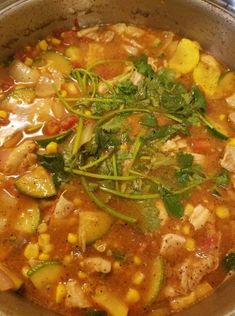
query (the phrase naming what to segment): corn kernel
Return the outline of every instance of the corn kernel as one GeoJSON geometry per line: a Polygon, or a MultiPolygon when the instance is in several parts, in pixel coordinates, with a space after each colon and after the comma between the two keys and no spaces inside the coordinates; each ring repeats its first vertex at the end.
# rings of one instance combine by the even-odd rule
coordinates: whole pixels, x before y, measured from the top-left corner
{"type": "Polygon", "coordinates": [[[235,138],[230,138],[228,142],[229,145],[235,146],[235,138]]]}
{"type": "Polygon", "coordinates": [[[141,265],[142,261],[140,257],[138,256],[134,256],[133,261],[135,265],[141,265]]]}
{"type": "Polygon", "coordinates": [[[188,238],[185,243],[185,248],[189,251],[194,251],[196,247],[196,244],[194,239],[190,238],[188,238]]]}
{"type": "Polygon", "coordinates": [[[201,299],[206,297],[212,293],[213,292],[213,288],[208,282],[204,282],[200,284],[196,287],[195,292],[197,299],[201,299]]]}
{"type": "Polygon", "coordinates": [[[39,225],[37,229],[37,231],[41,234],[46,232],[48,228],[48,227],[46,223],[43,223],[39,224],[39,225]]]}
{"type": "Polygon", "coordinates": [[[191,204],[187,204],[185,207],[185,212],[183,213],[187,216],[190,216],[192,213],[194,209],[193,205],[191,204]]]}
{"type": "Polygon", "coordinates": [[[66,88],[65,86],[67,92],[71,95],[76,95],[78,92],[77,88],[74,83],[70,82],[66,84],[66,88]]]}
{"type": "Polygon", "coordinates": [[[51,40],[52,45],[60,45],[61,44],[61,40],[58,39],[53,37],[51,40]]]}
{"type": "Polygon", "coordinates": [[[46,245],[45,245],[42,247],[43,253],[49,254],[50,253],[54,250],[54,248],[53,244],[48,244],[46,245]]]}
{"type": "Polygon", "coordinates": [[[82,200],[79,198],[74,198],[73,203],[75,206],[76,207],[83,205],[82,204],[82,200]]]}
{"type": "Polygon", "coordinates": [[[38,238],[38,243],[40,247],[42,247],[49,244],[50,242],[50,235],[46,233],[42,233],[44,234],[40,234],[38,238]]]}
{"type": "Polygon", "coordinates": [[[87,274],[85,272],[81,271],[78,272],[78,276],[80,279],[84,279],[87,278],[87,274]]]}
{"type": "Polygon", "coordinates": [[[37,259],[39,255],[39,247],[37,243],[29,243],[26,247],[24,251],[24,256],[28,259],[37,259]]]}
{"type": "Polygon", "coordinates": [[[26,56],[24,63],[25,65],[30,66],[33,64],[33,60],[31,58],[27,57],[26,56]]]}
{"type": "Polygon", "coordinates": [[[219,120],[223,121],[225,118],[226,117],[225,114],[220,114],[219,116],[219,120]]]}
{"type": "Polygon", "coordinates": [[[63,259],[63,263],[65,266],[70,264],[73,260],[73,257],[70,255],[66,255],[63,259]]]}
{"type": "Polygon", "coordinates": [[[230,213],[229,208],[223,205],[221,205],[217,207],[216,208],[215,212],[217,216],[218,217],[221,219],[226,219],[230,217],[230,213]]]}
{"type": "Polygon", "coordinates": [[[65,32],[63,32],[59,35],[63,38],[65,37],[65,32]]]}
{"type": "Polygon", "coordinates": [[[50,255],[45,253],[41,253],[38,258],[40,259],[38,260],[45,261],[46,261],[50,259],[50,255]]]}
{"type": "Polygon", "coordinates": [[[7,114],[9,113],[3,110],[0,110],[0,118],[5,119],[7,118],[9,114],[7,114]]]}
{"type": "Polygon", "coordinates": [[[87,116],[91,116],[92,112],[91,114],[91,111],[87,110],[86,112],[85,110],[85,115],[87,116]]]}
{"type": "Polygon", "coordinates": [[[65,98],[67,95],[67,91],[65,90],[61,90],[60,93],[61,97],[65,98]]]}
{"type": "Polygon", "coordinates": [[[143,281],[145,277],[143,273],[139,271],[137,272],[136,272],[132,279],[133,284],[138,285],[140,285],[143,281]]]}
{"type": "Polygon", "coordinates": [[[113,269],[116,270],[120,270],[121,268],[121,263],[118,261],[114,261],[113,265],[113,269]]]}
{"type": "Polygon", "coordinates": [[[51,142],[46,146],[46,150],[48,154],[53,154],[57,153],[58,149],[58,144],[55,142],[51,142]]]}
{"type": "Polygon", "coordinates": [[[140,299],[140,295],[138,291],[132,288],[129,288],[129,289],[126,296],[126,301],[131,304],[133,304],[137,303],[140,299]]]}
{"type": "Polygon", "coordinates": [[[45,40],[41,40],[40,42],[39,40],[38,46],[42,51],[46,51],[48,48],[48,44],[45,40]]]}
{"type": "Polygon", "coordinates": [[[188,224],[184,224],[181,228],[182,233],[185,235],[190,235],[191,229],[190,225],[188,224]]]}
{"type": "Polygon", "coordinates": [[[21,270],[22,275],[27,278],[28,278],[28,274],[27,274],[30,269],[28,266],[24,266],[21,270]]]}
{"type": "Polygon", "coordinates": [[[68,242],[72,244],[76,244],[78,241],[78,236],[76,234],[70,233],[69,233],[67,237],[68,242]]]}
{"type": "Polygon", "coordinates": [[[56,289],[56,299],[55,299],[57,304],[61,303],[64,298],[65,298],[66,294],[66,288],[64,284],[58,284],[57,288],[56,289]]]}
{"type": "Polygon", "coordinates": [[[120,145],[120,150],[124,151],[128,149],[128,147],[127,143],[124,143],[120,145]]]}

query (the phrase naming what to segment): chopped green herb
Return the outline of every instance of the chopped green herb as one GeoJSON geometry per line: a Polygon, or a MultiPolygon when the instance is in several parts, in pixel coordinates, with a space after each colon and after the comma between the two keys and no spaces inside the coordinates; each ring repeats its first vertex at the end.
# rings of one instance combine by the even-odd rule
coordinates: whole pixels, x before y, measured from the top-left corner
{"type": "Polygon", "coordinates": [[[235,253],[233,252],[227,254],[226,255],[223,259],[222,261],[222,265],[227,272],[228,272],[235,269],[235,253]]]}

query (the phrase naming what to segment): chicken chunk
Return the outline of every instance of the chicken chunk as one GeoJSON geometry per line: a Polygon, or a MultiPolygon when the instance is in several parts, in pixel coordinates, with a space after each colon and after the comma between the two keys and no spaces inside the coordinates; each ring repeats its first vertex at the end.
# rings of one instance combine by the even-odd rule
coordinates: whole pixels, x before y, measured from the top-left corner
{"type": "Polygon", "coordinates": [[[0,155],[0,170],[4,172],[6,174],[13,174],[17,172],[26,170],[29,167],[33,165],[36,161],[36,155],[33,153],[36,151],[37,147],[36,143],[31,140],[27,140],[14,148],[3,150],[0,155]]]}
{"type": "Polygon", "coordinates": [[[57,219],[61,219],[67,217],[75,208],[73,203],[68,200],[64,197],[65,192],[63,192],[60,196],[56,204],[54,211],[54,217],[57,219]]]}
{"type": "Polygon", "coordinates": [[[98,272],[107,274],[108,273],[111,271],[111,262],[107,260],[100,257],[95,257],[91,258],[88,258],[83,261],[85,268],[90,272],[98,272]]]}
{"type": "Polygon", "coordinates": [[[194,208],[193,212],[189,218],[190,223],[193,225],[195,230],[197,230],[203,227],[209,219],[211,215],[210,211],[205,207],[200,204],[194,208]]]}
{"type": "Polygon", "coordinates": [[[186,240],[185,239],[183,236],[176,234],[175,234],[170,233],[163,236],[161,246],[160,252],[162,255],[166,255],[170,254],[174,252],[178,249],[183,246],[186,240]]]}
{"type": "Polygon", "coordinates": [[[225,150],[223,159],[221,161],[221,166],[231,172],[235,172],[235,146],[229,145],[227,145],[225,150]]]}
{"type": "Polygon", "coordinates": [[[86,308],[90,307],[90,304],[86,294],[82,287],[77,281],[73,280],[69,280],[66,285],[66,291],[67,293],[65,301],[66,306],[72,308],[76,307],[81,308],[86,308]]]}

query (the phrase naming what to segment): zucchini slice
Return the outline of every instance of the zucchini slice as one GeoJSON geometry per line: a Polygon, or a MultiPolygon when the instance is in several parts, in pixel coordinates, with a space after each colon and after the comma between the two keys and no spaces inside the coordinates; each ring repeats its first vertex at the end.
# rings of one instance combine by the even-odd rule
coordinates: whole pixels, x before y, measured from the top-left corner
{"type": "Polygon", "coordinates": [[[48,51],[42,55],[42,58],[48,65],[49,66],[57,70],[63,74],[65,75],[69,75],[71,73],[72,69],[72,67],[69,60],[66,57],[59,53],[52,51],[48,51]]]}
{"type": "Polygon", "coordinates": [[[108,291],[105,287],[99,287],[98,289],[97,287],[95,294],[92,298],[94,302],[103,308],[112,316],[127,316],[128,314],[128,308],[126,304],[118,297],[112,292],[108,291]]]}
{"type": "Polygon", "coordinates": [[[15,184],[18,190],[22,193],[31,197],[38,198],[46,198],[54,196],[57,193],[51,176],[48,173],[43,167],[39,166],[22,176],[17,180],[16,180],[15,184]]]}
{"type": "Polygon", "coordinates": [[[29,270],[27,274],[36,288],[40,290],[44,290],[49,286],[57,282],[59,279],[63,269],[63,265],[60,262],[56,261],[47,261],[40,263],[29,270]]]}
{"type": "Polygon", "coordinates": [[[153,304],[156,300],[158,296],[163,284],[164,274],[164,262],[162,257],[158,256],[153,262],[152,266],[150,270],[150,275],[149,284],[148,288],[146,292],[146,304],[149,305],[153,304]]]}
{"type": "Polygon", "coordinates": [[[25,233],[31,234],[35,232],[36,231],[40,221],[40,211],[37,205],[33,205],[32,207],[28,208],[20,214],[20,215],[17,220],[14,228],[18,231],[25,233]]]}
{"type": "Polygon", "coordinates": [[[77,62],[82,60],[82,51],[80,47],[76,46],[68,46],[70,47],[66,48],[65,52],[65,56],[69,58],[72,62],[76,62],[77,60],[77,62]]]}
{"type": "Polygon", "coordinates": [[[79,230],[78,228],[79,243],[81,246],[85,244],[87,245],[92,243],[99,239],[104,235],[105,235],[110,228],[113,222],[113,218],[109,215],[104,212],[100,211],[95,212],[91,211],[85,211],[79,213],[79,230]]]}

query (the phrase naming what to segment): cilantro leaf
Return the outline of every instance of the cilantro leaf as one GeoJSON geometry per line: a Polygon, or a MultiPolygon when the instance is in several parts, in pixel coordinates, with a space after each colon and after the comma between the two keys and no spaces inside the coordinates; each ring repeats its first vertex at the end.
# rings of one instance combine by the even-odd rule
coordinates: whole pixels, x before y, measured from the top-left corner
{"type": "Polygon", "coordinates": [[[138,59],[134,61],[134,65],[138,72],[146,77],[152,77],[154,73],[154,72],[150,64],[148,64],[148,60],[147,56],[143,54],[138,59]]]}
{"type": "Polygon", "coordinates": [[[190,153],[179,152],[177,155],[177,159],[178,163],[181,168],[188,168],[192,166],[194,158],[190,153]]]}
{"type": "Polygon", "coordinates": [[[226,254],[227,255],[223,258],[222,263],[222,265],[227,272],[228,272],[235,269],[235,254],[234,252],[230,252],[232,253],[226,254]]]}
{"type": "Polygon", "coordinates": [[[219,187],[227,187],[230,181],[230,175],[229,171],[225,170],[227,169],[222,169],[222,170],[215,178],[215,184],[219,187]]]}
{"type": "Polygon", "coordinates": [[[120,140],[118,139],[113,131],[108,131],[101,128],[98,128],[96,131],[95,136],[95,140],[97,144],[98,148],[98,150],[104,150],[104,149],[112,151],[113,150],[119,145],[121,144],[120,140]]]}
{"type": "Polygon", "coordinates": [[[188,130],[184,125],[180,124],[174,124],[172,125],[168,125],[162,126],[158,128],[153,130],[149,133],[141,137],[142,140],[145,141],[152,141],[158,139],[164,139],[166,140],[170,138],[179,133],[184,133],[182,134],[188,135],[188,130]]]}
{"type": "Polygon", "coordinates": [[[66,177],[66,173],[64,171],[64,160],[62,154],[58,153],[56,154],[49,154],[43,155],[39,154],[37,155],[39,163],[48,170],[53,173],[53,180],[56,187],[57,188],[59,187],[61,183],[65,181],[66,177]]]}
{"type": "Polygon", "coordinates": [[[154,128],[158,126],[157,125],[156,119],[153,113],[147,113],[143,115],[140,120],[140,124],[144,125],[145,126],[154,128]]]}
{"type": "Polygon", "coordinates": [[[149,205],[142,208],[141,213],[141,218],[139,224],[140,228],[145,234],[149,234],[154,232],[159,229],[160,225],[160,220],[158,216],[159,215],[159,211],[156,207],[152,206],[149,205]]]}
{"type": "Polygon", "coordinates": [[[180,201],[179,195],[173,194],[169,192],[166,192],[163,196],[163,201],[166,209],[169,214],[170,215],[179,218],[183,216],[184,214],[184,208],[180,201]]]}
{"type": "Polygon", "coordinates": [[[193,98],[193,101],[194,109],[201,112],[205,112],[206,108],[206,99],[205,97],[197,86],[193,86],[191,90],[191,94],[193,98]]]}
{"type": "Polygon", "coordinates": [[[132,83],[132,82],[129,78],[128,80],[122,81],[117,87],[117,89],[118,93],[126,95],[135,95],[138,90],[138,87],[132,83]]]}

